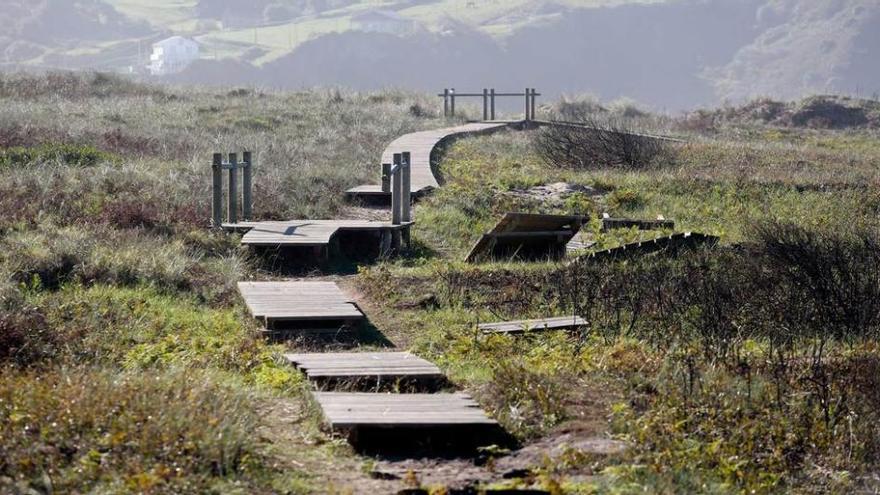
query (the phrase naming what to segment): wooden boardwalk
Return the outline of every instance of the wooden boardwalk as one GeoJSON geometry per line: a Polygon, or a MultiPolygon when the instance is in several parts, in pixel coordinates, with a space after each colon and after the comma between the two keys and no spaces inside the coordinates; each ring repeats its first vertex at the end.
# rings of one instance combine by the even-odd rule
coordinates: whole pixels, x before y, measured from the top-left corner
{"type": "Polygon", "coordinates": [[[309,379],[320,379],[355,380],[365,378],[374,378],[378,380],[407,379],[442,379],[444,375],[437,366],[408,352],[354,352],[352,353],[325,353],[285,354],[286,359],[299,369],[304,372],[309,379]]]}
{"type": "Polygon", "coordinates": [[[551,318],[503,322],[479,324],[478,329],[487,334],[497,333],[502,334],[520,334],[533,331],[575,329],[586,325],[587,323],[581,316],[565,316],[551,318]]]}
{"type": "Polygon", "coordinates": [[[432,428],[451,425],[464,426],[497,426],[497,422],[489,418],[474,400],[462,393],[415,394],[317,392],[313,395],[321,408],[326,422],[334,429],[351,429],[361,427],[415,427],[432,428]]]}
{"type": "Polygon", "coordinates": [[[389,222],[358,220],[295,220],[291,221],[277,221],[242,223],[236,224],[235,228],[247,231],[240,242],[244,245],[257,246],[264,246],[323,247],[329,246],[337,234],[344,231],[357,232],[372,232],[378,235],[389,234],[394,231],[401,231],[409,228],[411,223],[396,225],[389,222]]]}
{"type": "MultiPolygon", "coordinates": [[[[456,127],[417,132],[402,136],[394,140],[384,151],[380,163],[393,163],[393,154],[407,152],[411,152],[411,190],[413,195],[419,195],[431,189],[439,187],[439,181],[435,176],[432,167],[432,155],[438,147],[455,139],[471,135],[491,133],[509,128],[511,124],[504,122],[489,122],[485,123],[472,123],[456,127]]],[[[358,186],[347,191],[348,196],[389,196],[391,191],[383,191],[382,186],[378,184],[358,186]]]]}
{"type": "Polygon", "coordinates": [[[363,314],[349,297],[344,294],[334,282],[326,282],[305,281],[307,282],[239,282],[238,288],[249,310],[254,317],[265,321],[267,327],[271,327],[273,322],[357,321],[364,318],[363,314]]]}

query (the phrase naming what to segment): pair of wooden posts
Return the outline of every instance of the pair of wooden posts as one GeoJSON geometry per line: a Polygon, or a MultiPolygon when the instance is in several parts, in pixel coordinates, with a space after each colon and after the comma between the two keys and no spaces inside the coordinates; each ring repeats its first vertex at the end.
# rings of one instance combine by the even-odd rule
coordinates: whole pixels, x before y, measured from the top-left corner
{"type": "Polygon", "coordinates": [[[393,154],[393,163],[383,163],[381,183],[383,192],[391,192],[392,222],[393,226],[412,221],[411,206],[411,152],[402,152],[393,154]]]}
{"type": "Polygon", "coordinates": [[[444,117],[455,116],[456,102],[456,98],[469,97],[482,97],[483,103],[483,121],[496,120],[496,98],[501,97],[525,97],[524,113],[526,121],[531,121],[535,119],[536,115],[536,99],[540,95],[535,88],[526,88],[524,93],[499,93],[493,88],[490,89],[484,88],[482,93],[456,93],[454,88],[445,88],[443,94],[437,95],[444,98],[444,117]]]}
{"type": "Polygon", "coordinates": [[[228,192],[226,210],[227,215],[226,224],[235,225],[240,220],[247,221],[252,219],[253,203],[252,189],[253,159],[251,152],[247,151],[242,154],[242,161],[239,163],[237,153],[229,153],[227,162],[223,162],[223,154],[217,153],[213,154],[212,170],[213,174],[212,187],[212,221],[215,228],[223,227],[223,171],[228,169],[228,192]],[[241,209],[241,216],[239,219],[239,207],[238,176],[240,170],[242,176],[241,209]]]}

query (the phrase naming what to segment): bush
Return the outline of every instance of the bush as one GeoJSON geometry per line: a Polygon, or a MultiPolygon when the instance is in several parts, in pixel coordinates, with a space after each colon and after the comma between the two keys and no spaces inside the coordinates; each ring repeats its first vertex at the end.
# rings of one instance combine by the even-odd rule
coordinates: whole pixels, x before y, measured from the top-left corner
{"type": "Polygon", "coordinates": [[[549,166],[584,170],[608,167],[614,168],[633,169],[648,167],[655,163],[656,159],[668,151],[669,147],[666,141],[639,133],[632,124],[632,120],[620,117],[609,117],[599,120],[592,115],[584,113],[575,123],[554,123],[543,128],[534,139],[534,149],[538,156],[549,166]]]}
{"type": "Polygon", "coordinates": [[[35,147],[17,147],[0,149],[0,167],[17,167],[45,163],[54,163],[82,167],[89,167],[104,163],[114,163],[120,161],[115,155],[101,151],[91,146],[84,145],[54,144],[48,144],[35,147]]]}

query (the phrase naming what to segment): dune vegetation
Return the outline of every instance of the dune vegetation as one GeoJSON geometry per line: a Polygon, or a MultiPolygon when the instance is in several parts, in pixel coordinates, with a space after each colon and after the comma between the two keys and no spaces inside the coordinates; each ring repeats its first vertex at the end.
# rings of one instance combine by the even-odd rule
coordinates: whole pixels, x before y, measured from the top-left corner
{"type": "MultiPolygon", "coordinates": [[[[573,105],[637,121],[644,129],[681,137],[647,165],[576,167],[541,159],[539,131],[508,132],[460,141],[447,149],[440,166],[446,184],[415,207],[414,251],[335,278],[359,296],[373,326],[395,345],[437,362],[456,385],[471,393],[522,445],[553,445],[518,476],[493,481],[492,487],[537,487],[553,493],[704,493],[845,492],[878,490],[880,353],[880,151],[878,130],[738,117],[749,113],[725,108],[679,117],[649,115],[625,103],[606,107],[581,99],[544,105],[538,116],[557,116],[573,105]],[[469,266],[461,261],[474,241],[507,210],[591,215],[585,234],[600,249],[651,235],[633,230],[601,231],[600,215],[675,218],[677,229],[719,235],[720,245],[685,253],[597,263],[495,262],[469,266]],[[476,335],[475,323],[576,313],[590,321],[583,333],[535,333],[520,337],[476,335]],[[620,442],[625,448],[608,454],[577,446],[594,439],[620,442]],[[536,187],[566,183],[566,194],[538,195],[536,187]]],[[[428,95],[401,92],[210,90],[147,86],[105,75],[0,75],[0,210],[0,492],[191,493],[382,493],[409,486],[445,492],[414,474],[396,482],[368,476],[375,460],[357,456],[342,440],[323,430],[300,377],[280,356],[301,343],[267,341],[235,293],[237,280],[274,278],[258,256],[239,247],[237,235],[210,231],[210,154],[248,150],[256,152],[255,213],[259,219],[332,218],[363,213],[343,200],[346,188],[377,179],[377,160],[386,144],[403,133],[447,125],[428,95]]]]}

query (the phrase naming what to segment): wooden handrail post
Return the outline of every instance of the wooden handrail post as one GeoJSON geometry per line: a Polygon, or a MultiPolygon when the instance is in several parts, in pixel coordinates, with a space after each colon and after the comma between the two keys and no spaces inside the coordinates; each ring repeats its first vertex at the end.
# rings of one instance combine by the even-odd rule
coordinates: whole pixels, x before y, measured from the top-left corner
{"type": "Polygon", "coordinates": [[[482,97],[483,99],[483,121],[487,121],[489,116],[488,99],[488,89],[484,88],[482,97]]]}
{"type": "Polygon", "coordinates": [[[449,90],[448,88],[444,88],[444,95],[443,93],[444,101],[444,117],[448,117],[449,115],[449,90]]]}
{"type": "Polygon", "coordinates": [[[537,92],[536,88],[532,88],[531,99],[531,120],[536,120],[536,104],[537,92]]]}
{"type": "Polygon", "coordinates": [[[402,209],[401,205],[402,195],[402,176],[401,165],[402,157],[400,153],[395,153],[393,156],[392,183],[392,225],[401,225],[401,217],[402,209]]]}
{"type": "Polygon", "coordinates": [[[453,118],[455,115],[455,88],[450,89],[450,114],[453,118]]]}
{"type": "Polygon", "coordinates": [[[388,163],[382,163],[381,181],[381,185],[383,193],[391,193],[391,172],[392,164],[388,163]]]}
{"type": "Polygon", "coordinates": [[[252,192],[252,177],[253,159],[251,151],[245,151],[243,154],[243,175],[242,182],[243,194],[242,219],[246,221],[252,220],[253,199],[252,192]]]}
{"type": "Polygon", "coordinates": [[[238,198],[237,169],[238,165],[236,153],[229,153],[229,190],[227,214],[227,221],[231,224],[237,223],[238,219],[238,198]]]}
{"type": "Polygon", "coordinates": [[[527,87],[525,91],[525,121],[529,121],[530,119],[530,94],[531,88],[527,87]]]}
{"type": "Polygon", "coordinates": [[[412,222],[411,207],[411,152],[401,152],[401,172],[402,178],[401,183],[402,187],[401,218],[403,222],[412,222]]]}
{"type": "Polygon", "coordinates": [[[222,222],[222,153],[213,153],[212,170],[212,226],[215,228],[222,228],[222,222]]]}
{"type": "Polygon", "coordinates": [[[495,120],[496,116],[495,115],[495,90],[493,87],[490,91],[490,112],[491,120],[495,120]]]}

